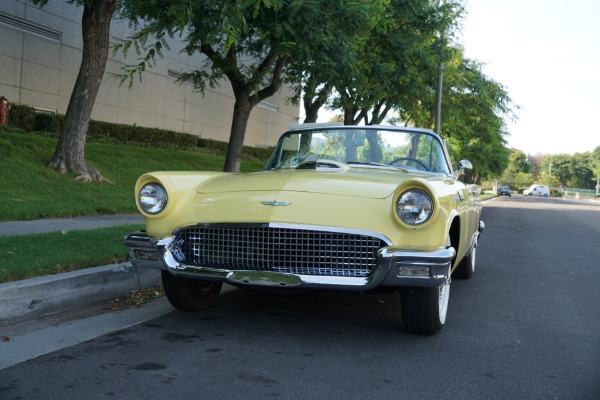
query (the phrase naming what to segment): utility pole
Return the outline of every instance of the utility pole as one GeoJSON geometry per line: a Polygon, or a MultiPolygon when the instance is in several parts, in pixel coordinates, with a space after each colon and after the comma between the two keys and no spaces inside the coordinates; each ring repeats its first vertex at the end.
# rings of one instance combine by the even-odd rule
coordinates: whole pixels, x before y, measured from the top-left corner
{"type": "MultiPolygon", "coordinates": [[[[445,44],[445,30],[442,25],[442,29],[440,33],[440,58],[438,72],[438,78],[436,98],[435,123],[435,131],[439,136],[441,129],[441,120],[442,98],[443,76],[444,65],[443,60],[443,56],[445,44]]],[[[445,5],[446,4],[446,0],[442,0],[442,4],[445,5]]]]}
{"type": "Polygon", "coordinates": [[[443,74],[444,67],[444,63],[440,59],[438,75],[438,79],[436,99],[435,127],[435,133],[440,134],[441,117],[442,99],[443,74]]]}

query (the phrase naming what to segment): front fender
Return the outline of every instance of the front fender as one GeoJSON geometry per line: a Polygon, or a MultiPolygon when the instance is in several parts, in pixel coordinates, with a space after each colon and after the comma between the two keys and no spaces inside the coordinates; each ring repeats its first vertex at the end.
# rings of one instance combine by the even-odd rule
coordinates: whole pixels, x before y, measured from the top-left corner
{"type": "Polygon", "coordinates": [[[190,204],[191,200],[194,195],[202,185],[228,173],[221,172],[211,172],[163,171],[158,171],[145,174],[139,177],[135,186],[135,191],[136,205],[146,221],[146,231],[153,236],[159,237],[169,235],[177,227],[167,227],[164,221],[167,219],[175,221],[184,221],[183,224],[191,224],[195,223],[191,215],[186,218],[185,216],[191,213],[180,205],[185,204],[190,204]],[[143,186],[151,182],[156,182],[161,184],[165,188],[168,198],[166,207],[161,213],[154,215],[147,214],[140,208],[137,199],[138,193],[143,186]]]}

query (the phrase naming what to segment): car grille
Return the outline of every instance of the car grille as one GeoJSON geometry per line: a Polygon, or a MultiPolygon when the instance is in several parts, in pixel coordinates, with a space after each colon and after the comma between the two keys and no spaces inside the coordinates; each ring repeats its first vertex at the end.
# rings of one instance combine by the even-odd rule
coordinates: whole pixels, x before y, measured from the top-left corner
{"type": "Polygon", "coordinates": [[[217,225],[201,225],[182,229],[176,232],[175,242],[179,244],[179,251],[174,253],[179,262],[197,266],[225,269],[280,272],[307,275],[363,277],[371,275],[376,263],[378,250],[387,244],[379,238],[359,234],[273,227],[266,225],[217,225]]]}

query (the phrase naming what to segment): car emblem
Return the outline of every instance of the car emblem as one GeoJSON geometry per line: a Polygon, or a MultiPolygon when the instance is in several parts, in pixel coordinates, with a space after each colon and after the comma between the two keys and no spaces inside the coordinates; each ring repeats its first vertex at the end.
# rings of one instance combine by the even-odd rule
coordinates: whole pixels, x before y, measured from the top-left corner
{"type": "Polygon", "coordinates": [[[265,205],[276,206],[287,206],[293,203],[290,202],[286,202],[270,201],[264,201],[261,203],[265,205]]]}

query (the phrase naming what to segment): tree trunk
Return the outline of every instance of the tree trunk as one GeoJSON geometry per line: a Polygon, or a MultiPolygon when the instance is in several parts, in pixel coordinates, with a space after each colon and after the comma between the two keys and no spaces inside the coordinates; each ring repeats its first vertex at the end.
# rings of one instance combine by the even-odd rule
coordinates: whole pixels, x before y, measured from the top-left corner
{"type": "Polygon", "coordinates": [[[344,124],[347,125],[358,125],[363,118],[365,118],[367,113],[366,110],[361,110],[359,111],[357,107],[353,107],[352,109],[344,109],[344,124]]]}
{"type": "Polygon", "coordinates": [[[327,82],[321,90],[316,93],[305,93],[303,101],[305,112],[305,118],[304,123],[316,123],[318,118],[318,113],[320,109],[325,103],[331,92],[333,87],[333,85],[327,82]]]}
{"type": "Polygon", "coordinates": [[[63,122],[59,139],[54,155],[49,165],[61,173],[73,173],[77,175],[77,179],[102,182],[107,181],[96,169],[86,164],[84,153],[87,132],[95,99],[103,77],[108,56],[110,23],[113,15],[116,10],[116,0],[94,0],[90,5],[85,4],[82,21],[83,49],[81,66],[78,75],[63,122]]]}
{"type": "Polygon", "coordinates": [[[321,105],[314,103],[310,103],[310,101],[304,101],[305,117],[303,123],[316,123],[318,119],[318,112],[321,106],[321,105]]]}
{"type": "Polygon", "coordinates": [[[253,106],[248,95],[237,95],[235,103],[229,142],[224,167],[224,172],[239,172],[242,156],[245,133],[247,125],[253,106]]]}
{"type": "MultiPolygon", "coordinates": [[[[275,94],[281,85],[281,76],[286,62],[286,58],[278,55],[280,54],[275,50],[267,55],[257,70],[256,75],[253,79],[247,79],[239,70],[236,63],[237,56],[233,52],[229,53],[230,57],[230,69],[226,70],[226,75],[229,79],[236,99],[235,103],[229,142],[224,168],[223,172],[239,172],[241,163],[245,133],[250,114],[253,108],[263,100],[275,94]],[[270,74],[270,84],[254,93],[253,81],[262,81],[267,74],[270,74]]],[[[210,46],[203,46],[203,53],[213,60],[218,59],[216,54],[210,46]]]]}
{"type": "Polygon", "coordinates": [[[380,102],[373,108],[371,120],[369,124],[370,125],[376,125],[381,124],[387,115],[388,112],[390,111],[391,107],[388,103],[384,102],[380,102]],[[382,110],[383,107],[383,112],[382,110]]]}

